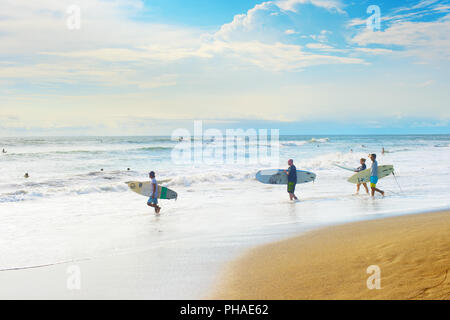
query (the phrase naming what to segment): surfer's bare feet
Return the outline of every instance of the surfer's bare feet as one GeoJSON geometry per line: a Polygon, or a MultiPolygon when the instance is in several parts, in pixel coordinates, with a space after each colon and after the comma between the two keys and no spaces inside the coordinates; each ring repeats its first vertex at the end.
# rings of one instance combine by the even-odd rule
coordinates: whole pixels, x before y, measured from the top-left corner
{"type": "Polygon", "coordinates": [[[381,191],[382,196],[384,197],[385,195],[384,191],[381,191]]]}
{"type": "Polygon", "coordinates": [[[160,212],[161,208],[162,207],[157,206],[159,207],[155,207],[155,212],[158,213],[160,212]]]}

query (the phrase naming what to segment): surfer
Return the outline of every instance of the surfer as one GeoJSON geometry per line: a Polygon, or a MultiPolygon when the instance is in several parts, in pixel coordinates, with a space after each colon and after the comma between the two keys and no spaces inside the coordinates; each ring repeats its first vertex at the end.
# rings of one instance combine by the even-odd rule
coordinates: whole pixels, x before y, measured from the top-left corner
{"type": "MultiPolygon", "coordinates": [[[[361,166],[360,166],[353,171],[358,172],[360,172],[367,169],[365,162],[366,162],[366,159],[362,158],[361,157],[360,162],[361,166]]],[[[368,189],[367,183],[363,183],[363,185],[365,189],[367,194],[369,194],[369,190],[368,189]]],[[[359,194],[361,183],[358,183],[357,186],[356,194],[359,194]]]]}
{"type": "Polygon", "coordinates": [[[378,181],[378,163],[376,160],[376,154],[370,154],[369,156],[372,162],[370,176],[371,196],[374,197],[375,191],[381,193],[382,196],[384,196],[384,191],[381,190],[375,187],[378,181]]]}
{"type": "Polygon", "coordinates": [[[2,153],[7,153],[7,152],[3,147],[2,153]]]}
{"type": "Polygon", "coordinates": [[[25,173],[24,176],[24,178],[29,178],[29,174],[27,173],[25,173]]]}
{"type": "Polygon", "coordinates": [[[152,170],[149,174],[149,176],[151,180],[152,188],[152,192],[147,202],[147,205],[154,208],[155,209],[155,213],[159,213],[161,209],[162,208],[158,206],[157,195],[158,197],[158,186],[157,182],[155,178],[155,172],[153,171],[152,170]]]}
{"type": "Polygon", "coordinates": [[[288,162],[289,168],[285,172],[288,176],[287,192],[289,193],[290,200],[298,200],[294,193],[295,193],[295,188],[297,181],[297,171],[292,159],[289,159],[288,162]]]}

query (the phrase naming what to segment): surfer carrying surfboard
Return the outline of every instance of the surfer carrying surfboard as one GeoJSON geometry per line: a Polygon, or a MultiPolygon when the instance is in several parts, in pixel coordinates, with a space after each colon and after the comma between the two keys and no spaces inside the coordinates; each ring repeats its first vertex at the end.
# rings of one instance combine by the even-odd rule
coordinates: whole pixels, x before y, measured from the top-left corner
{"type": "MultiPolygon", "coordinates": [[[[361,157],[360,162],[361,166],[360,166],[353,171],[358,172],[360,172],[367,169],[365,162],[366,162],[366,159],[362,158],[361,157]]],[[[362,183],[365,189],[367,194],[369,194],[369,192],[368,187],[366,182],[362,183]]],[[[358,183],[357,186],[356,194],[359,194],[361,183],[358,183]]]]}
{"type": "Polygon", "coordinates": [[[149,174],[149,176],[151,180],[151,193],[149,198],[147,202],[147,205],[154,208],[155,209],[155,213],[159,213],[161,209],[162,208],[158,206],[158,199],[157,201],[158,195],[158,186],[157,182],[155,178],[155,172],[153,171],[152,170],[149,174]]]}
{"type": "Polygon", "coordinates": [[[372,164],[370,174],[370,180],[371,192],[371,196],[374,197],[375,191],[381,193],[382,196],[384,196],[384,191],[381,190],[375,187],[378,181],[378,163],[376,160],[376,154],[370,154],[369,156],[372,162],[372,164]]]}
{"type": "Polygon", "coordinates": [[[295,192],[295,188],[297,181],[297,171],[295,166],[293,163],[293,159],[289,159],[288,162],[289,168],[285,172],[288,176],[287,191],[289,194],[290,200],[298,200],[294,193],[295,192]]]}

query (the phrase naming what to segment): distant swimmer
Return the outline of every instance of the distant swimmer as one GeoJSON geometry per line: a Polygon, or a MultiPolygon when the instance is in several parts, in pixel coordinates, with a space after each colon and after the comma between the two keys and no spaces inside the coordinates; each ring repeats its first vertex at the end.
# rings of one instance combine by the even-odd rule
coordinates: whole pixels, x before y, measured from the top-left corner
{"type": "Polygon", "coordinates": [[[152,189],[151,194],[147,202],[147,205],[152,207],[155,208],[155,213],[159,213],[161,209],[162,208],[158,206],[158,202],[157,198],[158,194],[158,186],[157,182],[155,178],[155,172],[153,171],[152,170],[149,174],[149,176],[151,180],[152,189]]]}
{"type": "Polygon", "coordinates": [[[383,146],[382,148],[382,151],[381,152],[383,156],[385,154],[385,150],[383,146]]]}
{"type": "Polygon", "coordinates": [[[285,172],[288,176],[287,192],[289,193],[290,200],[298,200],[298,199],[295,195],[295,189],[297,181],[297,171],[292,159],[289,159],[288,162],[289,168],[285,172]]]}
{"type": "Polygon", "coordinates": [[[3,147],[2,153],[7,153],[7,152],[3,147]]]}
{"type": "Polygon", "coordinates": [[[29,178],[29,174],[27,173],[25,173],[24,176],[24,178],[29,178]]]}
{"type": "Polygon", "coordinates": [[[101,168],[100,171],[103,171],[105,169],[101,168]]]}
{"type": "MultiPolygon", "coordinates": [[[[355,172],[359,172],[365,170],[367,168],[365,163],[367,159],[361,158],[360,161],[361,166],[355,169],[355,172]]],[[[365,189],[367,194],[369,194],[369,190],[368,189],[367,183],[363,183],[363,185],[365,189]]],[[[358,183],[357,186],[356,194],[359,194],[361,183],[358,183]]]]}
{"type": "Polygon", "coordinates": [[[130,171],[130,168],[127,168],[127,171],[130,171]]]}
{"type": "Polygon", "coordinates": [[[183,136],[179,137],[178,141],[181,142],[183,141],[183,137],[181,137],[183,136]]]}
{"type": "Polygon", "coordinates": [[[369,156],[372,162],[370,176],[371,196],[374,197],[375,191],[380,193],[383,197],[384,195],[384,191],[381,190],[376,188],[376,185],[378,181],[378,163],[376,159],[376,154],[370,154],[369,156]]]}

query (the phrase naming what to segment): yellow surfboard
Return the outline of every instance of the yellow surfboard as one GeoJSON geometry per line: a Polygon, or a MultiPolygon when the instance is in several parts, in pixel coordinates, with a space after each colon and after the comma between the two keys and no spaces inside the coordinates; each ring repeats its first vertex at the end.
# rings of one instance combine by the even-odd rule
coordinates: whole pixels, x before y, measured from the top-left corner
{"type": "MultiPolygon", "coordinates": [[[[366,170],[361,171],[351,176],[347,181],[354,184],[365,183],[370,182],[370,169],[366,169],[366,170]]],[[[385,177],[393,173],[394,169],[393,165],[380,165],[382,166],[378,166],[378,178],[380,179],[385,177]]]]}

